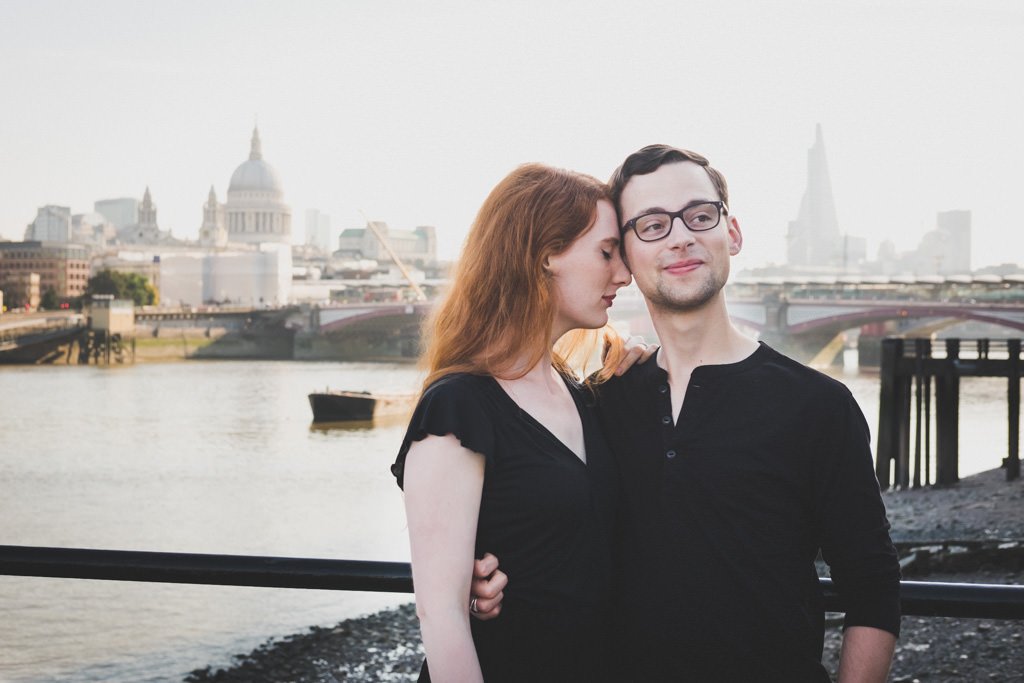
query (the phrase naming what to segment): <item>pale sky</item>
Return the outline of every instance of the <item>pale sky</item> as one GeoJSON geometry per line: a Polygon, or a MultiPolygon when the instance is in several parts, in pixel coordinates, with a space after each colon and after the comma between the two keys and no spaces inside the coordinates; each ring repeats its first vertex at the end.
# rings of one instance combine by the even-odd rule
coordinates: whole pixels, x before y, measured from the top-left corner
{"type": "Polygon", "coordinates": [[[172,2],[0,0],[0,236],[19,240],[42,204],[69,205],[74,213],[91,211],[94,200],[153,192],[160,225],[180,237],[196,238],[210,184],[223,202],[231,172],[247,158],[253,121],[258,119],[265,159],[278,168],[292,212],[295,242],[303,239],[306,208],[331,213],[335,229],[361,225],[359,210],[398,229],[437,225],[441,255],[452,258],[487,191],[519,162],[540,161],[607,177],[627,153],[655,141],[703,152],[726,175],[746,242],[737,269],[784,261],[784,234],[799,208],[815,124],[822,123],[841,230],[867,237],[870,257],[887,237],[901,250],[913,248],[941,210],[968,209],[973,212],[973,266],[1024,261],[1024,227],[1020,202],[1024,149],[1024,4],[1013,0],[804,1],[628,2],[582,1],[276,2],[176,0],[172,2]]]}

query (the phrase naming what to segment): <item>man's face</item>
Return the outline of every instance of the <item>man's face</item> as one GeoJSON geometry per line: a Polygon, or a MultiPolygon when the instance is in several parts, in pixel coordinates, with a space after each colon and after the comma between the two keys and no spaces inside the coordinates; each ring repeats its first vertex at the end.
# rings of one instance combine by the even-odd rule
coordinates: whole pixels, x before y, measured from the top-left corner
{"type": "MultiPolygon", "coordinates": [[[[736,219],[724,214],[719,224],[711,230],[693,233],[680,220],[676,219],[668,236],[656,242],[642,242],[631,229],[623,236],[626,260],[640,290],[651,305],[661,309],[686,311],[699,309],[718,296],[728,279],[731,256],[740,252],[742,236],[736,219]]],[[[695,203],[721,200],[704,167],[692,162],[684,161],[664,165],[651,174],[634,176],[626,185],[621,196],[622,223],[646,213],[657,211],[675,212],[695,203]]]]}

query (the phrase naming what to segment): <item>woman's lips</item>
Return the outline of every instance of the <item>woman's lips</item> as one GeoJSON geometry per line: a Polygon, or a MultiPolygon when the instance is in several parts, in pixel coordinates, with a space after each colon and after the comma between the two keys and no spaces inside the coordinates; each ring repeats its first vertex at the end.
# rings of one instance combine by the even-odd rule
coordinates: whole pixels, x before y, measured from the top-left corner
{"type": "Polygon", "coordinates": [[[606,306],[611,307],[615,298],[616,298],[616,295],[612,294],[614,295],[607,295],[602,297],[603,301],[605,301],[606,305],[606,306]]]}

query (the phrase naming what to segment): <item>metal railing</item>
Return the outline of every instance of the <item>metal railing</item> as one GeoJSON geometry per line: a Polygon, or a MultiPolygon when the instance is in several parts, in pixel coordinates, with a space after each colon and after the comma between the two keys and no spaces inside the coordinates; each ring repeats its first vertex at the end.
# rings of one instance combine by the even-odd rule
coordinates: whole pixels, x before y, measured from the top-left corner
{"type": "MultiPolygon", "coordinates": [[[[412,592],[411,570],[408,563],[276,557],[82,549],[2,545],[0,549],[0,575],[219,585],[406,593],[412,592]]],[[[1024,586],[901,581],[901,606],[903,615],[998,619],[1024,619],[1024,586]]],[[[846,612],[846,603],[828,578],[820,580],[826,611],[846,612]]]]}

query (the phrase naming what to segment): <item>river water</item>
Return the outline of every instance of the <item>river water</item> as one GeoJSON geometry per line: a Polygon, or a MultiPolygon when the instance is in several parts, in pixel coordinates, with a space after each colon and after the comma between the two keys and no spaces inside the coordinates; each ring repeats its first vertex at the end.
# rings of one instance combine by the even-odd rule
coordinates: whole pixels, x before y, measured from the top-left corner
{"type": "MultiPolygon", "coordinates": [[[[401,497],[388,468],[404,432],[404,423],[325,431],[311,427],[306,393],[326,387],[393,391],[415,389],[418,377],[415,367],[403,365],[279,362],[184,362],[109,368],[66,366],[0,368],[0,544],[405,561],[409,559],[401,497]]],[[[228,664],[233,654],[247,652],[265,640],[406,602],[408,595],[72,580],[0,576],[0,681],[180,681],[191,669],[228,664]]],[[[997,467],[1006,450],[1006,380],[965,379],[962,386],[961,475],[997,467]]],[[[850,386],[875,431],[878,397],[878,377],[840,370],[835,375],[850,386]]]]}

